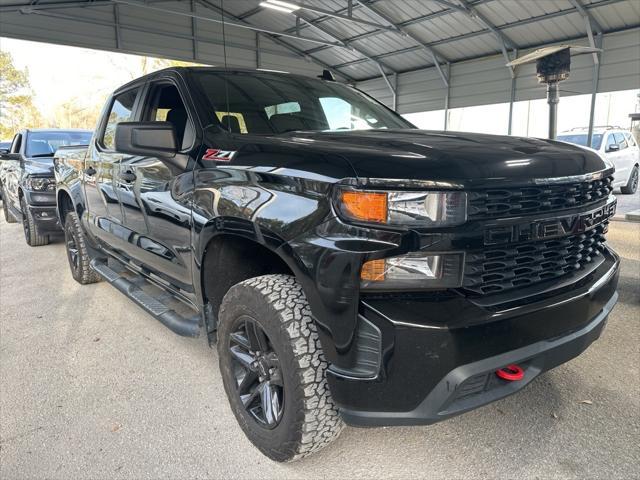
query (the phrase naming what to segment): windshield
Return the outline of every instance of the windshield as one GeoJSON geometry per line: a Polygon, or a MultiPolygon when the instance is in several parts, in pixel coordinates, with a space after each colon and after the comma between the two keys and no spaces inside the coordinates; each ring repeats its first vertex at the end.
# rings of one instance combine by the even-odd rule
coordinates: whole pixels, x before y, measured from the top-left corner
{"type": "MultiPolygon", "coordinates": [[[[564,134],[562,135],[558,135],[557,140],[575,144],[583,146],[587,146],[587,134],[564,134]]],[[[591,147],[592,148],[599,151],[602,141],[603,134],[592,134],[591,147]]]]}
{"type": "Polygon", "coordinates": [[[25,155],[28,157],[52,157],[57,149],[62,146],[81,145],[88,145],[91,139],[92,133],[88,131],[47,131],[45,132],[29,132],[27,139],[25,155]]]}
{"type": "Polygon", "coordinates": [[[366,95],[354,89],[338,83],[290,75],[259,72],[227,72],[202,71],[194,73],[196,82],[208,100],[211,108],[224,128],[236,133],[247,134],[273,134],[295,131],[326,131],[415,128],[411,124],[366,95]],[[226,90],[229,98],[227,106],[226,90]]]}

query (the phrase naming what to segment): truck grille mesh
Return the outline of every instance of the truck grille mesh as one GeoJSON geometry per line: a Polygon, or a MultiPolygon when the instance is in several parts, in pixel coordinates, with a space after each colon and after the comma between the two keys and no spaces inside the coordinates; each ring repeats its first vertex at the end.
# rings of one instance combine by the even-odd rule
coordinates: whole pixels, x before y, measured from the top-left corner
{"type": "Polygon", "coordinates": [[[532,214],[585,206],[595,203],[608,197],[612,190],[613,177],[609,176],[602,179],[588,182],[515,188],[491,189],[469,192],[469,208],[468,215],[469,219],[478,219],[515,216],[532,214]]]}
{"type": "Polygon", "coordinates": [[[471,251],[466,254],[463,288],[470,292],[483,295],[503,292],[515,288],[522,288],[547,280],[556,278],[580,269],[592,262],[594,257],[599,256],[604,249],[605,236],[609,222],[604,222],[591,230],[583,233],[567,237],[527,243],[505,245],[480,251],[471,251]]]}

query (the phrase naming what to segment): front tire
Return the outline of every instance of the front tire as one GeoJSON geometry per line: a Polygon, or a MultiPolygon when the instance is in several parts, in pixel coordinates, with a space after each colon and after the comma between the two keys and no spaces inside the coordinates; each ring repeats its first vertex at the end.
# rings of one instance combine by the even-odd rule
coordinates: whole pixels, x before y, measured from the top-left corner
{"type": "Polygon", "coordinates": [[[265,455],[275,461],[283,462],[296,460],[319,450],[336,439],[344,426],[331,396],[325,376],[327,365],[306,298],[300,286],[291,275],[266,275],[244,281],[232,287],[223,299],[219,314],[218,347],[219,362],[226,393],[235,416],[246,436],[265,455]]]}
{"type": "Polygon", "coordinates": [[[639,180],[639,169],[638,165],[634,166],[634,167],[626,186],[621,187],[621,193],[626,194],[633,194],[637,191],[639,180]]]}
{"type": "Polygon", "coordinates": [[[43,246],[49,244],[49,235],[44,235],[39,233],[34,219],[30,209],[29,209],[24,196],[20,200],[23,227],[26,243],[32,247],[43,246]]]}
{"type": "Polygon", "coordinates": [[[71,211],[66,214],[64,228],[65,242],[69,264],[73,278],[79,283],[83,285],[99,282],[101,279],[97,273],[90,267],[91,258],[89,254],[84,235],[81,228],[79,217],[75,211],[71,211]]]}
{"type": "Polygon", "coordinates": [[[2,192],[3,213],[4,215],[5,221],[8,223],[17,223],[16,219],[9,210],[8,207],[8,199],[1,186],[0,189],[2,192]]]}

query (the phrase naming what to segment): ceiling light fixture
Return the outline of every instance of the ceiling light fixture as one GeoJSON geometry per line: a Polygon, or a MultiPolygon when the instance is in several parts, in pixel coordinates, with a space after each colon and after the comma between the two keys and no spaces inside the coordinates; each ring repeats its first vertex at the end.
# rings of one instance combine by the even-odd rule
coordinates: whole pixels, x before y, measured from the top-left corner
{"type": "Polygon", "coordinates": [[[278,0],[268,0],[260,3],[260,6],[269,8],[273,9],[287,13],[291,13],[296,10],[300,8],[299,6],[282,1],[278,0]]]}

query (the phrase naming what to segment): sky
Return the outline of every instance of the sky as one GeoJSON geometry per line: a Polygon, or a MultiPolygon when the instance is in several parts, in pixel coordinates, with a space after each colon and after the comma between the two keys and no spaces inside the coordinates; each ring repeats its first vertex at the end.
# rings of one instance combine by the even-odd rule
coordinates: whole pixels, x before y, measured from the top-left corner
{"type": "Polygon", "coordinates": [[[46,116],[50,116],[57,105],[75,97],[79,98],[85,103],[97,103],[102,104],[108,95],[119,86],[141,75],[142,71],[142,57],[88,49],[12,39],[1,37],[0,42],[0,49],[11,53],[15,66],[21,69],[27,67],[29,71],[29,79],[35,95],[34,103],[46,116]]]}
{"type": "MultiPolygon", "coordinates": [[[[28,67],[31,85],[35,94],[34,102],[45,116],[52,116],[56,106],[75,97],[79,99],[81,105],[102,105],[108,95],[119,86],[143,74],[142,57],[117,53],[4,38],[0,38],[0,49],[10,52],[17,68],[28,67]]],[[[455,109],[450,111],[449,129],[484,133],[507,134],[508,104],[493,105],[455,109]]],[[[595,123],[599,125],[612,125],[629,126],[628,114],[639,108],[640,90],[598,94],[595,123]]],[[[547,132],[547,107],[545,99],[528,102],[517,102],[514,107],[513,135],[546,137],[547,132]]],[[[558,130],[563,131],[574,127],[587,126],[589,118],[590,94],[561,98],[559,106],[558,130]]],[[[419,128],[442,129],[444,125],[444,110],[405,115],[419,128]]]]}

